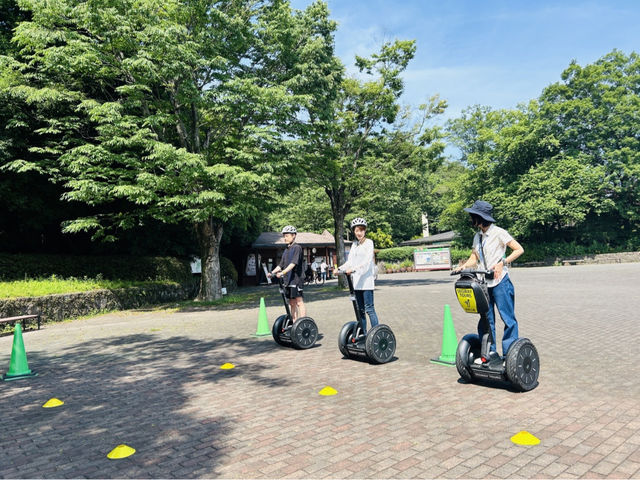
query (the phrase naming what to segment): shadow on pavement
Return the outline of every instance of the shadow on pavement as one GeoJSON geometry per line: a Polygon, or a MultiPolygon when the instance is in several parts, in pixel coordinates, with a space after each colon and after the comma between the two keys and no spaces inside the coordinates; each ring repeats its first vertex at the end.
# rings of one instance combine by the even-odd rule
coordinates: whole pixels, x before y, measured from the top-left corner
{"type": "Polygon", "coordinates": [[[40,375],[29,379],[0,383],[0,427],[4,433],[0,438],[0,448],[6,461],[0,462],[0,478],[75,478],[82,477],[153,478],[215,476],[220,457],[229,452],[228,439],[234,430],[234,417],[227,412],[208,411],[201,400],[192,404],[193,398],[218,387],[218,395],[229,395],[229,405],[234,403],[231,392],[237,391],[237,387],[225,388],[225,382],[248,382],[270,389],[290,386],[293,382],[286,378],[272,378],[267,373],[277,366],[255,356],[280,348],[273,342],[250,339],[226,338],[211,340],[196,340],[184,337],[159,339],[150,334],[117,336],[87,341],[51,355],[37,352],[29,355],[29,367],[40,375]],[[109,460],[105,455],[119,444],[126,444],[138,450],[133,456],[119,461],[109,460]],[[55,409],[43,409],[42,405],[52,397],[60,398],[66,404],[55,409]],[[236,358],[240,363],[232,370],[221,370],[219,366],[236,358]],[[193,404],[200,405],[196,413],[193,404]]]}

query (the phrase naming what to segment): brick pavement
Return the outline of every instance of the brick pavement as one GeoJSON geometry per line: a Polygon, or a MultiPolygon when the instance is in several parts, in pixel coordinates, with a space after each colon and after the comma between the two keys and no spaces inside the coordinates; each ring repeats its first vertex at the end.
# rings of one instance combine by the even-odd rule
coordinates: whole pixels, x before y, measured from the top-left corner
{"type": "MultiPolygon", "coordinates": [[[[277,346],[270,337],[252,338],[257,323],[258,305],[199,311],[153,310],[117,313],[53,325],[24,335],[30,367],[40,374],[36,378],[0,384],[0,476],[4,478],[191,478],[196,477],[263,478],[640,478],[640,410],[637,359],[640,263],[518,269],[511,272],[517,294],[516,309],[522,335],[531,338],[541,355],[540,386],[530,393],[516,393],[505,388],[460,383],[455,369],[427,362],[440,353],[443,304],[450,303],[458,338],[475,329],[476,317],[464,313],[456,303],[452,278],[445,272],[381,275],[375,297],[380,320],[392,326],[398,341],[397,360],[381,366],[341,358],[336,345],[339,327],[353,316],[351,304],[343,292],[307,289],[308,313],[316,319],[322,336],[319,347],[300,352],[277,346]],[[532,447],[514,446],[509,437],[524,429],[539,437],[542,443],[532,447]],[[136,454],[124,460],[108,460],[105,455],[121,442],[136,448],[136,454]],[[61,408],[44,409],[40,406],[52,396],[66,401],[61,408]],[[321,397],[317,392],[327,384],[338,390],[337,396],[321,397]],[[237,365],[232,371],[218,369],[225,361],[237,365]]],[[[276,289],[265,291],[270,321],[283,311],[276,289]]],[[[11,347],[11,336],[0,338],[0,371],[7,371],[11,347]]]]}

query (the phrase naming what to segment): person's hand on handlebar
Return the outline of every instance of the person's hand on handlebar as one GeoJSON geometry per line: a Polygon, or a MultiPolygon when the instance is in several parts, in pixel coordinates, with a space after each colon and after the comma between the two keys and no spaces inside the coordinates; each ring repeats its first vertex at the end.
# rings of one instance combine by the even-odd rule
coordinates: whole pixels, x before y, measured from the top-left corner
{"type": "Polygon", "coordinates": [[[281,278],[282,276],[282,272],[279,270],[274,269],[274,270],[267,275],[270,277],[276,276],[277,278],[281,278]]]}

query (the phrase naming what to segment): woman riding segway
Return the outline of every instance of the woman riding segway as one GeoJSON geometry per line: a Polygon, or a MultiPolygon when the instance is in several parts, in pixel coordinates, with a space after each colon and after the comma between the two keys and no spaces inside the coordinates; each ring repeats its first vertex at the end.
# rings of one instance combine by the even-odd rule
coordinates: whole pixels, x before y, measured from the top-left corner
{"type": "Polygon", "coordinates": [[[345,324],[339,335],[339,349],[346,358],[352,355],[365,355],[372,361],[376,363],[385,363],[391,360],[395,352],[396,341],[393,333],[387,325],[380,325],[374,306],[374,287],[375,277],[374,246],[372,240],[366,238],[367,221],[363,218],[355,218],[350,224],[357,241],[352,245],[347,262],[339,267],[339,271],[346,273],[356,316],[356,321],[345,324]],[[367,314],[371,323],[371,329],[367,334],[366,323],[367,314]]]}
{"type": "Polygon", "coordinates": [[[461,376],[469,381],[479,378],[506,379],[523,391],[534,389],[538,385],[539,361],[536,349],[528,339],[518,338],[518,325],[514,312],[515,295],[514,288],[509,277],[507,265],[524,253],[523,247],[505,230],[497,226],[492,215],[493,208],[491,204],[478,199],[471,207],[463,209],[470,214],[472,225],[479,230],[474,237],[472,252],[468,260],[451,273],[462,274],[455,287],[459,302],[466,312],[480,314],[477,335],[473,334],[466,335],[459,343],[456,358],[456,365],[461,376]],[[494,306],[496,307],[505,326],[502,342],[502,357],[497,353],[494,306]],[[513,251],[505,257],[507,246],[513,251]],[[469,270],[479,264],[479,269],[469,270]]]}

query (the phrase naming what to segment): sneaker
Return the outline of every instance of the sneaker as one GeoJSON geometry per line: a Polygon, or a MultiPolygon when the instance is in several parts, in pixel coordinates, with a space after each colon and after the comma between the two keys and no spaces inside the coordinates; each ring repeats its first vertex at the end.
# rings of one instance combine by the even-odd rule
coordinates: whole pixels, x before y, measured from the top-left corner
{"type": "Polygon", "coordinates": [[[482,359],[483,358],[479,357],[475,359],[474,359],[473,363],[477,365],[481,365],[483,362],[482,363],[482,359]]]}

